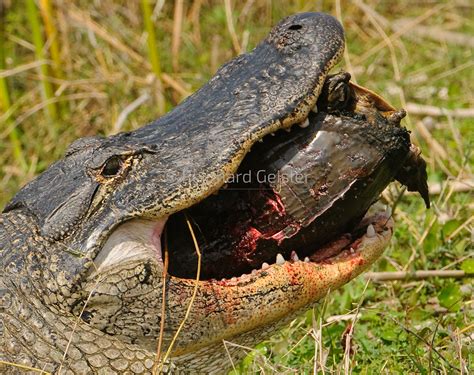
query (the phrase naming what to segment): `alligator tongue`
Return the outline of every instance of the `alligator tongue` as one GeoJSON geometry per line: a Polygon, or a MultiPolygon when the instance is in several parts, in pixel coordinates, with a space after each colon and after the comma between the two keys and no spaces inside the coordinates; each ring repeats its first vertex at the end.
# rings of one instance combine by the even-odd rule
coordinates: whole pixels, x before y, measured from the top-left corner
{"type": "MultiPolygon", "coordinates": [[[[263,143],[255,145],[225,189],[188,210],[188,215],[194,223],[202,256],[202,278],[230,278],[260,267],[263,262],[274,263],[276,254],[281,253],[287,260],[293,250],[301,257],[312,254],[315,249],[347,232],[352,231],[381,192],[397,175],[406,176],[414,171],[400,172],[403,163],[411,157],[409,134],[405,129],[394,125],[381,117],[375,125],[355,116],[337,116],[322,114],[310,114],[310,127],[294,130],[289,134],[280,131],[275,137],[266,137],[263,143]]],[[[184,218],[178,214],[171,217],[168,223],[168,232],[170,255],[170,273],[178,277],[193,278],[196,272],[197,260],[191,238],[184,226],[184,218]]]]}

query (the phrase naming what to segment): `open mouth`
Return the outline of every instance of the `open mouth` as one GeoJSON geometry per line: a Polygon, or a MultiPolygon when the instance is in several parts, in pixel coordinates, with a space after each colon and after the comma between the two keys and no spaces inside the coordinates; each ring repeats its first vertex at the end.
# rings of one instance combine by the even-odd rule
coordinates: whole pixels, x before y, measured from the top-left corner
{"type": "Polygon", "coordinates": [[[191,224],[200,254],[200,280],[213,280],[237,282],[272,266],[300,262],[325,262],[355,252],[363,238],[371,238],[390,229],[389,214],[382,212],[366,213],[386,186],[395,179],[424,194],[423,179],[424,165],[409,141],[409,133],[400,126],[401,115],[383,116],[374,104],[362,114],[355,110],[356,95],[348,84],[348,76],[343,74],[334,80],[328,79],[323,91],[324,95],[318,102],[319,114],[315,107],[304,121],[290,131],[283,129],[269,135],[254,144],[234,174],[220,190],[187,209],[157,222],[135,219],[121,225],[114,231],[95,261],[97,267],[103,268],[120,260],[154,257],[163,260],[165,250],[169,259],[168,274],[183,279],[196,279],[199,261],[194,240],[189,228],[191,224]],[[417,173],[414,184],[409,177],[417,173]]]}
{"type": "Polygon", "coordinates": [[[227,184],[216,193],[186,211],[170,216],[166,228],[166,247],[169,253],[169,273],[179,278],[195,278],[198,260],[187,220],[192,224],[201,254],[201,279],[230,279],[251,273],[275,263],[282,264],[285,260],[320,261],[340,253],[368,230],[370,235],[374,231],[375,218],[359,225],[368,209],[391,180],[396,169],[395,161],[400,160],[409,148],[401,128],[389,128],[389,132],[371,132],[370,125],[352,118],[310,113],[309,125],[302,129],[298,128],[289,133],[280,131],[255,145],[227,184]],[[395,134],[397,141],[388,147],[383,144],[395,134]]]}

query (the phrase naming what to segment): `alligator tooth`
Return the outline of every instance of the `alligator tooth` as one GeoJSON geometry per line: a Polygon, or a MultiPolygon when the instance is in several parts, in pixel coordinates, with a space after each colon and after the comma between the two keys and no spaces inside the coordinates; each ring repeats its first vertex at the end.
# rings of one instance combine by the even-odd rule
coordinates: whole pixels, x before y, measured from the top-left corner
{"type": "Polygon", "coordinates": [[[275,133],[273,132],[272,131],[271,136],[275,136],[275,133]]]}
{"type": "Polygon", "coordinates": [[[256,275],[258,271],[255,269],[254,268],[251,272],[252,275],[256,275]]]}
{"type": "Polygon", "coordinates": [[[318,110],[317,105],[313,105],[315,106],[310,110],[314,113],[318,113],[318,110]]]}
{"type": "Polygon", "coordinates": [[[304,121],[298,124],[301,128],[305,128],[309,126],[309,121],[307,117],[304,121]]]}
{"type": "Polygon", "coordinates": [[[304,260],[305,263],[311,262],[310,261],[309,257],[305,257],[304,260]]]}
{"type": "Polygon", "coordinates": [[[295,261],[293,262],[299,261],[299,258],[296,252],[294,251],[291,252],[291,257],[292,261],[295,261]]]}
{"type": "Polygon", "coordinates": [[[350,251],[350,253],[353,254],[355,253],[355,251],[351,246],[350,251]]]}
{"type": "Polygon", "coordinates": [[[279,253],[278,253],[276,257],[276,264],[280,265],[284,264],[285,260],[283,256],[279,253]]]}
{"type": "Polygon", "coordinates": [[[263,143],[263,139],[262,138],[258,140],[258,142],[263,143]]]}
{"type": "Polygon", "coordinates": [[[287,127],[289,128],[284,128],[285,131],[289,133],[291,132],[291,127],[287,127]]]}
{"type": "Polygon", "coordinates": [[[374,228],[372,224],[369,224],[367,228],[366,235],[370,238],[375,237],[376,233],[374,228]]]}
{"type": "Polygon", "coordinates": [[[236,282],[237,280],[237,278],[236,277],[232,277],[231,280],[232,282],[236,282]]]}
{"type": "Polygon", "coordinates": [[[269,267],[268,263],[264,262],[263,264],[262,262],[262,266],[261,269],[264,270],[268,269],[269,267]]]}

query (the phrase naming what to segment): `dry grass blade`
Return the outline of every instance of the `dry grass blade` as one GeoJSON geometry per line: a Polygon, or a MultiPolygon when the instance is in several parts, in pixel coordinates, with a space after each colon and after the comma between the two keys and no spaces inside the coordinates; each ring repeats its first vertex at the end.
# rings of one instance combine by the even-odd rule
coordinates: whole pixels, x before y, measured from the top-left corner
{"type": "Polygon", "coordinates": [[[200,279],[201,267],[201,254],[198,243],[193,230],[192,225],[186,213],[185,212],[185,217],[190,233],[192,237],[198,259],[196,276],[195,279],[195,284],[192,295],[187,308],[185,315],[178,328],[170,343],[168,348],[159,366],[159,373],[163,372],[162,371],[163,367],[170,355],[174,345],[188,318],[196,297],[200,279]]]}
{"type": "Polygon", "coordinates": [[[326,325],[338,322],[346,321],[350,320],[359,319],[361,315],[360,312],[358,315],[354,313],[346,313],[348,314],[339,315],[335,315],[331,316],[326,319],[326,325]]]}
{"type": "Polygon", "coordinates": [[[81,320],[81,316],[82,316],[93,294],[101,281],[100,275],[96,281],[85,302],[84,305],[81,310],[75,321],[63,355],[60,365],[58,369],[57,374],[61,374],[62,367],[67,357],[67,354],[72,343],[73,337],[81,320]]]}
{"type": "Polygon", "coordinates": [[[395,48],[391,40],[385,32],[376,18],[381,18],[375,11],[375,10],[368,6],[360,0],[353,1],[366,15],[379,34],[382,38],[385,44],[389,49],[393,67],[396,81],[401,81],[401,75],[399,66],[398,61],[396,55],[395,48]]]}
{"type": "Polygon", "coordinates": [[[327,357],[328,352],[325,349],[323,343],[323,318],[325,314],[328,304],[328,298],[330,294],[330,290],[329,289],[323,300],[324,301],[320,301],[321,307],[319,311],[319,317],[316,322],[315,309],[313,309],[312,314],[312,328],[310,333],[314,340],[314,347],[313,370],[313,374],[316,374],[320,372],[324,375],[326,371],[326,363],[328,356],[327,357]]]}
{"type": "Polygon", "coordinates": [[[474,251],[470,251],[465,255],[464,256],[457,259],[451,263],[448,264],[442,268],[440,269],[445,270],[449,269],[454,266],[461,263],[465,260],[470,258],[474,258],[474,251]]]}
{"type": "Polygon", "coordinates": [[[200,12],[203,4],[203,0],[194,0],[192,4],[190,9],[188,18],[192,24],[193,29],[193,33],[192,36],[194,41],[198,47],[201,47],[202,43],[201,29],[200,24],[200,12]]]}
{"type": "Polygon", "coordinates": [[[452,75],[458,74],[460,72],[466,69],[468,69],[474,66],[474,61],[471,60],[457,66],[453,68],[443,72],[435,76],[430,78],[430,82],[434,82],[438,80],[443,79],[452,75]]]}
{"type": "Polygon", "coordinates": [[[162,293],[162,306],[161,310],[160,333],[157,346],[157,348],[155,364],[153,368],[153,373],[157,372],[160,361],[163,340],[166,312],[166,295],[167,273],[169,261],[167,234],[165,229],[164,236],[164,257],[162,278],[163,282],[162,293]]]}
{"type": "Polygon", "coordinates": [[[474,220],[474,216],[472,216],[468,219],[455,230],[446,238],[447,241],[451,241],[454,238],[465,229],[467,230],[469,228],[467,228],[474,220]]]}
{"type": "Polygon", "coordinates": [[[182,28],[183,16],[183,0],[177,0],[175,2],[173,22],[173,27],[171,47],[172,65],[174,73],[175,72],[179,71],[179,53],[180,49],[182,28]]]}
{"type": "Polygon", "coordinates": [[[126,106],[123,110],[119,115],[113,127],[114,134],[120,131],[128,116],[139,107],[143,104],[150,99],[150,95],[148,93],[144,93],[139,97],[133,101],[133,102],[126,106]]]}
{"type": "Polygon", "coordinates": [[[172,77],[165,73],[162,73],[162,78],[164,83],[165,83],[170,87],[172,88],[184,98],[188,96],[192,93],[187,89],[180,83],[172,77]]]}
{"type": "Polygon", "coordinates": [[[0,364],[4,364],[5,365],[14,367],[27,371],[32,371],[36,373],[48,375],[53,375],[52,373],[36,368],[23,365],[6,361],[0,360],[0,364]]]}
{"type": "Polygon", "coordinates": [[[29,70],[38,68],[42,65],[51,63],[50,62],[49,60],[35,60],[35,61],[21,65],[11,69],[5,69],[4,71],[2,66],[0,66],[0,79],[19,74],[29,70]]]}
{"type": "Polygon", "coordinates": [[[470,276],[461,270],[424,270],[422,271],[417,271],[411,272],[407,271],[393,272],[369,272],[364,274],[364,278],[368,280],[377,281],[397,281],[402,280],[406,281],[415,280],[421,280],[428,279],[436,277],[443,278],[461,278],[470,276]]]}
{"type": "Polygon", "coordinates": [[[428,105],[418,104],[419,103],[408,102],[405,109],[412,114],[420,115],[433,116],[433,117],[448,116],[462,118],[474,118],[474,108],[460,108],[450,109],[428,105]]]}
{"type": "Polygon", "coordinates": [[[225,10],[226,16],[227,26],[232,42],[235,53],[238,54],[242,53],[242,51],[235,29],[233,19],[233,15],[231,1],[229,0],[224,0],[225,6],[225,10]]]}
{"type": "Polygon", "coordinates": [[[437,161],[441,164],[441,160],[448,160],[452,167],[457,171],[461,169],[458,164],[443,147],[433,136],[422,121],[416,121],[416,128],[418,132],[431,148],[434,155],[438,155],[437,161]]]}
{"type": "MultiPolygon", "coordinates": [[[[357,79],[356,77],[354,68],[352,64],[347,45],[345,49],[344,47],[344,60],[348,71],[351,75],[351,80],[355,83],[357,84],[357,79]]],[[[340,0],[336,0],[335,4],[336,10],[336,14],[339,21],[343,24],[343,21],[341,8],[341,4],[340,0]]]]}
{"type": "MultiPolygon", "coordinates": [[[[417,26],[411,28],[411,32],[405,35],[409,36],[419,36],[431,39],[437,42],[444,42],[450,44],[454,44],[459,45],[465,48],[474,48],[474,40],[471,35],[467,35],[460,33],[454,32],[438,27],[417,25],[417,26]]],[[[414,21],[406,18],[393,21],[392,26],[395,31],[404,29],[414,21]]]]}
{"type": "Polygon", "coordinates": [[[235,373],[236,369],[234,363],[234,362],[230,353],[227,347],[227,342],[226,340],[222,340],[222,342],[224,346],[226,353],[231,364],[233,370],[235,373]]]}
{"type": "Polygon", "coordinates": [[[39,4],[43,21],[45,27],[45,31],[48,38],[49,49],[52,61],[53,61],[53,69],[54,76],[58,78],[62,78],[63,76],[61,68],[61,60],[59,44],[58,39],[58,35],[54,21],[53,7],[50,0],[40,0],[39,4]]]}
{"type": "MultiPolygon", "coordinates": [[[[420,16],[414,19],[410,24],[406,25],[406,28],[399,30],[393,34],[389,38],[390,40],[394,40],[409,32],[412,28],[421,23],[450,6],[449,4],[438,4],[438,5],[430,9],[420,16]]],[[[386,41],[384,40],[375,46],[370,49],[365,53],[355,60],[357,61],[353,62],[357,65],[361,64],[373,55],[383,49],[386,45],[386,41]]]]}
{"type": "Polygon", "coordinates": [[[344,374],[348,374],[352,373],[352,368],[350,360],[352,348],[352,340],[355,326],[357,322],[360,315],[360,309],[362,304],[365,297],[366,292],[370,282],[368,279],[362,292],[356,308],[354,311],[353,316],[352,322],[350,323],[350,327],[345,337],[345,341],[343,361],[344,367],[344,374]]]}
{"type": "Polygon", "coordinates": [[[134,60],[138,62],[148,69],[152,66],[137,52],[117,38],[113,36],[110,32],[96,22],[91,19],[87,14],[76,7],[72,5],[68,10],[68,17],[75,21],[87,29],[91,30],[95,34],[96,34],[108,43],[118,50],[130,56],[134,60]]]}
{"type": "Polygon", "coordinates": [[[285,357],[289,355],[294,352],[294,351],[304,340],[307,336],[311,335],[312,331],[310,330],[308,330],[287,352],[282,356],[285,357]]]}
{"type": "MultiPolygon", "coordinates": [[[[19,116],[13,125],[13,127],[19,126],[20,124],[35,113],[52,103],[56,103],[62,101],[71,101],[85,99],[107,99],[107,95],[100,93],[78,93],[76,94],[72,94],[67,96],[59,97],[55,97],[44,101],[39,103],[29,110],[23,114],[19,116]]],[[[7,132],[11,131],[11,129],[7,129],[7,132]]]]}
{"type": "MultiPolygon", "coordinates": [[[[258,360],[262,360],[264,362],[265,366],[269,368],[271,372],[269,373],[279,373],[276,369],[276,368],[272,366],[268,362],[266,357],[262,355],[257,351],[253,348],[229,341],[223,340],[223,343],[228,354],[230,354],[228,347],[229,346],[243,350],[248,353],[253,353],[257,355],[254,360],[258,358],[258,360]]],[[[264,375],[265,371],[260,365],[253,363],[253,364],[258,366],[262,373],[264,375]]],[[[232,363],[232,359],[230,359],[231,361],[232,363]]]]}

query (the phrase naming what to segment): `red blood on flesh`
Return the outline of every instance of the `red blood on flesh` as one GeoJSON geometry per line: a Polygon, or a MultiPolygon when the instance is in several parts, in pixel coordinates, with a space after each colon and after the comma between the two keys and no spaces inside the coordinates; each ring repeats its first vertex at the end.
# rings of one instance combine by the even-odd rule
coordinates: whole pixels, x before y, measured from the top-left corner
{"type": "Polygon", "coordinates": [[[255,250],[257,246],[257,240],[262,237],[262,233],[257,229],[253,227],[249,227],[247,231],[244,234],[241,239],[237,246],[237,247],[242,254],[247,257],[247,256],[251,256],[251,255],[255,250]]]}

